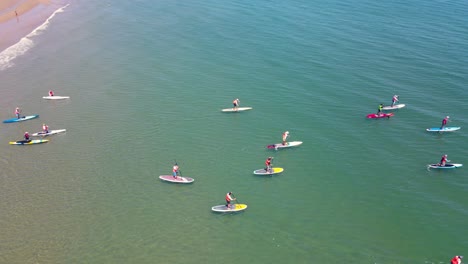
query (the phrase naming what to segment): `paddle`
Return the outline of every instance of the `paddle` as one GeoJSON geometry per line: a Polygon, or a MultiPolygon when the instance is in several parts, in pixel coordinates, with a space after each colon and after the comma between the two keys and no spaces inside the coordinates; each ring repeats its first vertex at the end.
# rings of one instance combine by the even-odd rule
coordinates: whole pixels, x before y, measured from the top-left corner
{"type": "MultiPolygon", "coordinates": [[[[231,192],[231,196],[235,199],[236,204],[239,204],[236,196],[235,198],[234,196],[231,192]]],[[[236,209],[236,206],[233,208],[236,209]]]]}
{"type": "Polygon", "coordinates": [[[237,204],[238,202],[237,197],[233,197],[235,196],[231,193],[231,195],[235,200],[237,204]]]}

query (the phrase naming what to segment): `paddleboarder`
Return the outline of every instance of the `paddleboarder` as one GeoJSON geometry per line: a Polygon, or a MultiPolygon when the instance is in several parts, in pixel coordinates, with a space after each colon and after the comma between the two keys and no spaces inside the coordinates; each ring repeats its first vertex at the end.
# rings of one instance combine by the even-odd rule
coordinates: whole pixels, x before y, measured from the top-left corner
{"type": "Polygon", "coordinates": [[[461,263],[463,256],[457,256],[459,255],[455,256],[453,259],[452,257],[451,264],[461,264],[461,263]]]}
{"type": "Polygon", "coordinates": [[[450,117],[448,116],[446,116],[442,121],[442,126],[441,124],[440,130],[441,130],[446,126],[448,121],[450,117]]]}
{"type": "Polygon", "coordinates": [[[392,108],[395,104],[395,103],[399,101],[398,97],[399,99],[399,96],[398,95],[394,95],[392,99],[392,105],[391,103],[392,108]]]}
{"type": "Polygon", "coordinates": [[[15,111],[15,115],[17,118],[18,119],[22,118],[20,117],[21,113],[21,109],[18,107],[16,107],[15,111]]]}
{"type": "Polygon", "coordinates": [[[232,197],[232,192],[228,192],[225,197],[226,202],[226,206],[227,208],[231,208],[230,204],[231,202],[232,201],[237,199],[232,197]]]}
{"type": "Polygon", "coordinates": [[[265,162],[265,170],[266,172],[270,172],[272,171],[271,166],[271,164],[273,157],[268,157],[265,162]]]}
{"type": "Polygon", "coordinates": [[[49,90],[49,96],[54,96],[54,92],[51,90],[49,90]]]}
{"type": "Polygon", "coordinates": [[[173,166],[172,173],[173,171],[173,177],[176,178],[177,178],[178,172],[179,174],[179,167],[177,163],[173,166]]]}
{"type": "Polygon", "coordinates": [[[383,107],[385,105],[381,104],[378,106],[378,110],[377,115],[381,116],[379,115],[382,113],[383,107]]]}
{"type": "Polygon", "coordinates": [[[287,143],[287,141],[286,141],[289,136],[289,131],[285,131],[282,135],[282,145],[286,145],[287,143]]]}
{"type": "Polygon", "coordinates": [[[448,155],[446,154],[444,155],[443,155],[440,161],[439,166],[445,166],[446,162],[449,162],[448,158],[447,160],[448,155]]]}
{"type": "Polygon", "coordinates": [[[24,135],[24,140],[28,142],[30,141],[30,136],[28,132],[25,132],[24,135]]]}
{"type": "Polygon", "coordinates": [[[239,105],[240,105],[240,101],[237,97],[234,101],[233,99],[233,109],[236,110],[237,110],[239,105]]]}
{"type": "Polygon", "coordinates": [[[43,133],[45,134],[49,133],[49,129],[48,125],[44,124],[42,126],[43,133]]]}

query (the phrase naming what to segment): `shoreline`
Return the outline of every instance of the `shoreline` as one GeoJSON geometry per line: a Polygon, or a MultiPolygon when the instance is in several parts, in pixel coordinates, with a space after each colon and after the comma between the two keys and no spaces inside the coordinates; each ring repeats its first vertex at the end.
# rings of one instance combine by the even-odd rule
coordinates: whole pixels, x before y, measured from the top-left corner
{"type": "Polygon", "coordinates": [[[22,38],[26,36],[43,23],[54,13],[57,8],[59,8],[65,4],[63,0],[3,0],[0,6],[0,53],[19,42],[22,38]]]}

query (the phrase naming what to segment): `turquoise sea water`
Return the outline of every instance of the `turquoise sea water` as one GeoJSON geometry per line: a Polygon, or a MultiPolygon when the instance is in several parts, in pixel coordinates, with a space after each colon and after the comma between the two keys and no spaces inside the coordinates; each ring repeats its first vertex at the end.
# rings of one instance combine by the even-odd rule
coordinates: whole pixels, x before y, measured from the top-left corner
{"type": "Polygon", "coordinates": [[[394,1],[390,3],[371,1],[147,1],[106,1],[94,3],[76,0],[53,17],[46,29],[30,38],[33,44],[25,53],[10,61],[0,60],[0,77],[2,81],[0,119],[9,119],[17,105],[27,114],[41,114],[39,119],[17,124],[1,124],[0,221],[0,263],[384,263],[448,263],[451,256],[464,254],[468,247],[466,220],[468,209],[466,168],[443,172],[426,170],[426,164],[436,163],[445,152],[453,162],[468,164],[467,135],[468,59],[466,55],[468,3],[461,1],[394,1]],[[67,128],[67,134],[50,137],[50,143],[35,146],[9,146],[8,141],[20,139],[24,131],[37,132],[45,121],[51,129],[67,128]],[[240,202],[250,206],[244,213],[221,216],[210,211],[211,206],[222,204],[227,191],[233,191],[240,202]],[[396,112],[390,120],[366,120],[365,115],[375,112],[379,103],[389,104],[394,93],[408,106],[396,112]],[[157,176],[169,173],[176,159],[183,175],[195,178],[193,185],[177,185],[161,182],[157,176]],[[261,168],[267,156],[275,156],[274,165],[285,168],[285,173],[272,177],[255,177],[251,171],[261,168]],[[266,145],[280,142],[284,130],[290,130],[291,139],[305,142],[300,148],[268,151],[266,145]],[[428,134],[424,128],[438,126],[445,115],[451,115],[451,125],[463,127],[460,131],[449,134],[428,134]],[[251,106],[254,110],[233,114],[220,113],[239,97],[243,106],[251,106]],[[72,96],[68,101],[47,102],[41,99],[50,88],[60,95],[72,96]]]}

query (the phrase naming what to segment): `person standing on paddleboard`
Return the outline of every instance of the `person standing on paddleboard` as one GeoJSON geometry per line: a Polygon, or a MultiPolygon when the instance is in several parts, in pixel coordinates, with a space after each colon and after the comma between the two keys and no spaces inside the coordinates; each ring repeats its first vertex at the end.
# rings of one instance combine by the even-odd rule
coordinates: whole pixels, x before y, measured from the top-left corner
{"type": "Polygon", "coordinates": [[[15,111],[15,115],[18,119],[22,118],[20,117],[21,113],[21,109],[18,107],[16,107],[15,111]]]}
{"type": "Polygon", "coordinates": [[[447,125],[448,119],[451,117],[447,116],[442,120],[442,126],[441,124],[440,130],[441,130],[447,125]]]}
{"type": "Polygon", "coordinates": [[[398,95],[394,95],[392,99],[392,103],[391,105],[392,107],[396,104],[395,103],[399,101],[398,98],[399,96],[398,95]]]}
{"type": "Polygon", "coordinates": [[[173,171],[173,177],[176,178],[177,178],[178,172],[179,174],[179,167],[177,163],[173,166],[172,173],[173,171]]]}
{"type": "Polygon", "coordinates": [[[49,127],[45,124],[42,125],[42,130],[44,134],[50,133],[49,132],[49,127]]]}
{"type": "Polygon", "coordinates": [[[380,115],[382,112],[384,104],[380,104],[378,107],[378,110],[377,115],[380,115]]]}
{"type": "Polygon", "coordinates": [[[237,110],[239,105],[240,105],[240,101],[237,97],[237,99],[233,100],[233,109],[236,110],[237,110]]]}
{"type": "Polygon", "coordinates": [[[232,201],[237,199],[232,197],[232,192],[228,192],[225,197],[226,202],[226,206],[227,208],[231,208],[230,204],[231,202],[232,201]]]}
{"type": "Polygon", "coordinates": [[[285,131],[282,135],[282,145],[286,145],[287,143],[287,141],[286,141],[289,136],[289,131],[285,131]]]}
{"type": "Polygon", "coordinates": [[[271,167],[271,162],[273,158],[274,157],[268,157],[265,162],[265,171],[267,172],[271,172],[272,168],[271,167]]]}

